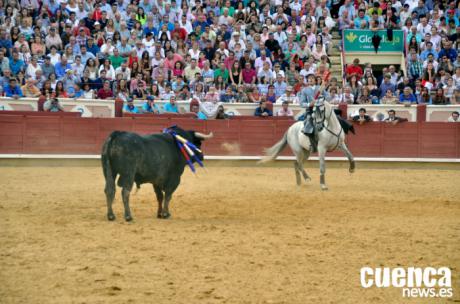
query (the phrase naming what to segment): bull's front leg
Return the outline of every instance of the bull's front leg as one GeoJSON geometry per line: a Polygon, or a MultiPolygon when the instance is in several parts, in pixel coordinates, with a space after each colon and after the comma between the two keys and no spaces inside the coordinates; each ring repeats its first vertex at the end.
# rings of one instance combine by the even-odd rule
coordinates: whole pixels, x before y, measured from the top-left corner
{"type": "Polygon", "coordinates": [[[132,219],[131,213],[129,205],[129,198],[132,186],[130,187],[123,187],[122,192],[122,196],[124,207],[124,216],[126,221],[131,221],[132,219]]]}
{"type": "Polygon", "coordinates": [[[153,185],[154,189],[158,203],[157,218],[162,218],[162,210],[163,210],[162,206],[164,197],[163,192],[160,187],[153,185]]]}

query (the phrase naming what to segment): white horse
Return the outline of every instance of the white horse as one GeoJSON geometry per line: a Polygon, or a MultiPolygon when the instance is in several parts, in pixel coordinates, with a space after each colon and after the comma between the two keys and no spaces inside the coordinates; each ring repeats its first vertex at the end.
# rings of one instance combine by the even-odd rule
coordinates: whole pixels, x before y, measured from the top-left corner
{"type": "MultiPolygon", "coordinates": [[[[328,190],[325,181],[325,158],[326,152],[330,152],[339,148],[344,152],[348,159],[350,164],[348,172],[353,173],[355,168],[355,164],[353,156],[345,143],[345,134],[336,115],[328,102],[317,102],[313,111],[313,119],[318,131],[318,152],[320,164],[320,185],[322,190],[328,190]]],[[[303,168],[303,162],[309,158],[311,150],[311,146],[309,137],[302,133],[304,122],[300,121],[295,123],[287,130],[282,139],[273,146],[265,150],[266,155],[260,162],[262,163],[274,160],[288,144],[296,156],[296,160],[294,166],[297,184],[301,184],[300,173],[305,180],[312,180],[303,168]]]]}

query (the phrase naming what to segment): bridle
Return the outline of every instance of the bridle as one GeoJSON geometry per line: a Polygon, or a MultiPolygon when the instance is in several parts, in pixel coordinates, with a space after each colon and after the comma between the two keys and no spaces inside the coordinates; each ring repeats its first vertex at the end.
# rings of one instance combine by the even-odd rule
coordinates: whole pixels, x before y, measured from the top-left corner
{"type": "Polygon", "coordinates": [[[335,150],[338,146],[340,141],[340,137],[343,131],[343,129],[340,125],[340,130],[338,134],[335,133],[331,130],[329,128],[330,120],[333,112],[332,108],[327,118],[326,117],[326,108],[323,100],[319,102],[315,103],[315,106],[314,113],[315,111],[314,120],[315,125],[319,125],[331,134],[337,138],[337,142],[333,149],[329,150],[331,151],[335,150]],[[316,114],[319,114],[322,120],[318,121],[316,120],[316,114]],[[324,123],[327,122],[327,125],[324,123]]]}

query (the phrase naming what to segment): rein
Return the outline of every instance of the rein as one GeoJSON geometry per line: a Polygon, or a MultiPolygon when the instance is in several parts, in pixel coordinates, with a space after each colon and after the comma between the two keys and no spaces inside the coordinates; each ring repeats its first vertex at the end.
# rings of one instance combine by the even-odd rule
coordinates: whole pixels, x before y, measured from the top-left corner
{"type": "Polygon", "coordinates": [[[200,167],[204,167],[204,166],[201,160],[197,157],[196,152],[201,153],[201,150],[197,148],[194,144],[191,143],[186,139],[179,135],[173,130],[170,128],[165,128],[162,133],[169,134],[170,134],[173,138],[179,150],[185,158],[186,162],[193,173],[196,174],[196,170],[194,165],[192,159],[196,161],[200,166],[200,167]]]}
{"type": "MultiPolygon", "coordinates": [[[[328,127],[333,112],[332,108],[329,114],[327,119],[326,118],[326,114],[325,112],[326,108],[324,104],[323,104],[319,106],[316,106],[316,109],[321,113],[322,119],[320,123],[321,123],[324,128],[324,129],[337,138],[337,142],[333,149],[329,150],[332,151],[333,151],[338,147],[340,140],[340,136],[342,133],[344,128],[340,127],[340,130],[338,134],[336,134],[331,130],[328,127]],[[321,110],[320,108],[321,106],[324,107],[324,110],[321,110]],[[327,121],[328,123],[328,125],[326,127],[325,122],[327,121]]],[[[316,117],[315,119],[315,123],[317,123],[316,121],[316,117]]]]}

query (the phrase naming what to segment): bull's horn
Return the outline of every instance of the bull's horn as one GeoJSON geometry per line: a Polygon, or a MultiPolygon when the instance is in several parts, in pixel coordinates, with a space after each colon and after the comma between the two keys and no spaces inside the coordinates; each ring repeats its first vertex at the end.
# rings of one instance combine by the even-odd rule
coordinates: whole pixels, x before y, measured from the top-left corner
{"type": "Polygon", "coordinates": [[[207,135],[199,132],[195,132],[195,136],[202,139],[210,139],[214,136],[212,132],[211,132],[208,134],[207,135]]]}

